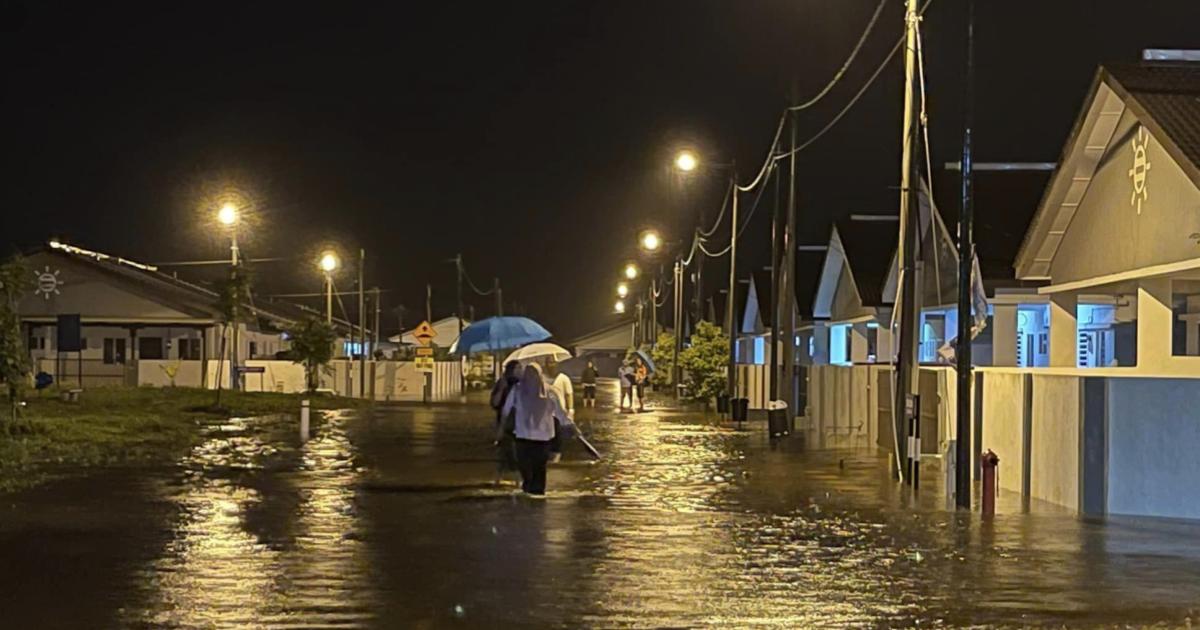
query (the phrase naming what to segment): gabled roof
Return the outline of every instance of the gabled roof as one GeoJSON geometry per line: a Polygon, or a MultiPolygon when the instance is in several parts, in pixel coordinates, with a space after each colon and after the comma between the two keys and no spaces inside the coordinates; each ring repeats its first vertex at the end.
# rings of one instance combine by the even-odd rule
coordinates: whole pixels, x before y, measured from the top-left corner
{"type": "MultiPolygon", "coordinates": [[[[719,324],[722,328],[727,329],[727,302],[726,297],[729,289],[725,288],[713,294],[709,299],[714,322],[719,324]]],[[[748,297],[750,280],[742,279],[737,283],[735,308],[733,309],[738,322],[745,310],[748,297]]]]}
{"type": "Polygon", "coordinates": [[[813,306],[818,288],[826,252],[802,250],[795,253],[795,288],[798,320],[811,320],[813,316],[813,306]]]}
{"type": "Polygon", "coordinates": [[[769,267],[752,271],[750,277],[757,300],[757,312],[760,324],[766,329],[770,329],[774,324],[774,293],[772,285],[772,271],[769,267]]]}
{"type": "Polygon", "coordinates": [[[898,237],[898,220],[859,220],[849,219],[836,222],[834,229],[839,240],[863,305],[876,307],[886,305],[884,301],[884,290],[892,260],[895,254],[898,237]]]}
{"type": "Polygon", "coordinates": [[[1084,106],[1064,146],[1063,152],[1014,263],[1017,277],[1024,279],[1049,279],[1050,265],[1076,210],[1086,193],[1125,111],[1129,110],[1162,146],[1167,153],[1193,183],[1200,187],[1200,93],[1200,63],[1153,63],[1105,66],[1099,69],[1084,102],[1084,106]]]}

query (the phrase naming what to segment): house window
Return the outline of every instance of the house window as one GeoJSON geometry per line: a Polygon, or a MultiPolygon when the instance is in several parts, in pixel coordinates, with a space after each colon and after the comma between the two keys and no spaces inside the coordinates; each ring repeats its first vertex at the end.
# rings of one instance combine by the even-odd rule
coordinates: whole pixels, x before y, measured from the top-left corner
{"type": "Polygon", "coordinates": [[[159,360],[164,359],[164,352],[163,339],[156,337],[140,337],[138,340],[138,359],[159,360]]]}
{"type": "Polygon", "coordinates": [[[834,325],[830,329],[830,353],[829,362],[832,364],[846,364],[850,363],[850,350],[849,346],[851,337],[849,333],[851,325],[847,324],[834,325]]]}
{"type": "Polygon", "coordinates": [[[126,361],[126,338],[105,338],[103,344],[103,363],[108,364],[124,364],[126,361]]]}
{"type": "Polygon", "coordinates": [[[201,340],[197,339],[192,339],[184,338],[178,340],[178,358],[181,360],[200,360],[200,346],[201,340]]]}
{"type": "Polygon", "coordinates": [[[762,365],[766,363],[765,352],[765,338],[761,337],[754,337],[753,351],[754,355],[751,361],[755,364],[762,365]]]}
{"type": "Polygon", "coordinates": [[[253,341],[249,341],[249,352],[248,354],[249,358],[254,358],[258,356],[258,349],[257,342],[253,341]]]}

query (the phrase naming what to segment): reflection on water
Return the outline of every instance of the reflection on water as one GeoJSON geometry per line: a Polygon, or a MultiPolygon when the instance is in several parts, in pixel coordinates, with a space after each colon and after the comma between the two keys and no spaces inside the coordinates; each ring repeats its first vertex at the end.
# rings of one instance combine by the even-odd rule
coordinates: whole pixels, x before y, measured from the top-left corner
{"type": "MultiPolygon", "coordinates": [[[[121,545],[69,587],[90,605],[87,626],[192,627],[751,627],[813,627],[1011,625],[1188,625],[1200,602],[1200,525],[1139,520],[1088,521],[1051,509],[1021,513],[1019,502],[1003,497],[994,520],[946,511],[934,483],[915,495],[890,480],[884,459],[870,451],[807,451],[797,439],[771,444],[758,422],[740,432],[698,413],[613,414],[610,407],[580,411],[579,421],[606,457],[593,463],[576,448],[550,470],[550,498],[535,502],[493,484],[492,414],[483,404],[385,407],[360,417],[334,414],[321,423],[313,439],[301,445],[292,419],[239,419],[216,428],[174,469],[151,474],[134,489],[97,480],[94,492],[120,501],[121,511],[145,516],[137,528],[120,519],[72,520],[79,493],[56,496],[52,489],[0,516],[0,557],[16,558],[24,576],[48,582],[57,574],[29,558],[63,558],[80,539],[121,545]]],[[[40,619],[32,604],[2,599],[8,618],[40,619]]]]}
{"type": "Polygon", "coordinates": [[[369,620],[371,595],[359,537],[355,531],[354,495],[358,475],[345,431],[346,417],[332,414],[311,441],[281,446],[283,430],[263,432],[256,424],[271,424],[274,419],[239,419],[216,430],[181,463],[185,479],[177,497],[180,509],[174,537],[161,556],[145,573],[149,604],[139,620],[156,626],[231,627],[361,626],[369,620]]]}

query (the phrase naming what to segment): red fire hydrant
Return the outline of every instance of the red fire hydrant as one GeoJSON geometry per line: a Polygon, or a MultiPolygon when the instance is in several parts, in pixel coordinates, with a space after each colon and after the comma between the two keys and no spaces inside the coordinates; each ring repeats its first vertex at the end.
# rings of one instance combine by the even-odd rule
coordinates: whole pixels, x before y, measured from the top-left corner
{"type": "Polygon", "coordinates": [[[995,497],[997,492],[996,483],[996,470],[999,460],[998,456],[989,449],[981,455],[982,480],[981,503],[981,512],[985,515],[990,515],[994,514],[995,508],[995,497]]]}

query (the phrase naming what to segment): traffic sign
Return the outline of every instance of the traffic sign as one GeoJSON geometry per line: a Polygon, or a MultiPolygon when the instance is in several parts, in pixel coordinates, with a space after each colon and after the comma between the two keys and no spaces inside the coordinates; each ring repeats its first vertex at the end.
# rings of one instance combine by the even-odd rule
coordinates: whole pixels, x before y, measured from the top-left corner
{"type": "Polygon", "coordinates": [[[434,371],[435,363],[432,356],[417,356],[414,361],[416,370],[420,372],[431,373],[434,371]]]}
{"type": "Polygon", "coordinates": [[[434,356],[434,352],[433,348],[429,347],[418,347],[415,352],[416,356],[421,357],[430,357],[434,356]]]}
{"type": "Polygon", "coordinates": [[[423,321],[413,332],[413,336],[420,346],[430,346],[437,333],[428,321],[423,321]]]}

